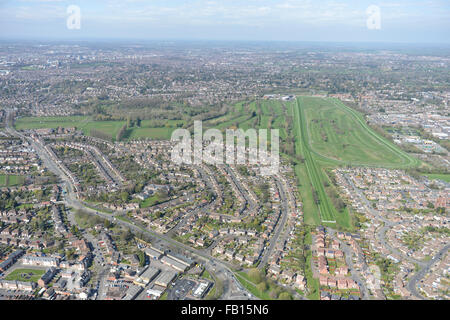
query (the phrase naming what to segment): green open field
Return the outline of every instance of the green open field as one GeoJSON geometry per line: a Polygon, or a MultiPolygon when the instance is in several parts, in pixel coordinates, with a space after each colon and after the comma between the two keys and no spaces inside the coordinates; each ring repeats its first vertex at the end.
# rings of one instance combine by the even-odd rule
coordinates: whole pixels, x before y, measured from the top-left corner
{"type": "MultiPolygon", "coordinates": [[[[306,120],[298,103],[298,108],[294,105],[294,122],[296,138],[296,152],[304,158],[304,161],[297,170],[303,171],[302,175],[303,179],[307,176],[309,181],[300,181],[301,184],[309,182],[311,190],[311,195],[303,195],[302,200],[307,197],[311,203],[309,208],[304,208],[305,216],[305,221],[311,222],[319,220],[323,223],[336,223],[338,217],[341,218],[341,216],[334,207],[326,193],[323,184],[326,179],[325,174],[313,156],[308,139],[306,120]],[[314,191],[316,194],[315,198],[313,195],[314,191]],[[311,210],[307,213],[307,209],[311,210]]],[[[348,213],[344,217],[346,222],[342,223],[346,228],[350,227],[348,213]]]]}
{"type": "Polygon", "coordinates": [[[128,136],[128,138],[132,140],[142,138],[150,138],[160,140],[166,139],[170,139],[172,132],[176,129],[172,127],[150,128],[152,127],[141,127],[139,128],[135,128],[131,129],[131,131],[128,136]]]}
{"type": "Polygon", "coordinates": [[[263,300],[273,300],[269,295],[269,289],[263,292],[259,290],[255,284],[249,279],[248,275],[244,272],[238,272],[236,273],[235,274],[236,278],[241,284],[244,287],[252,294],[256,297],[263,300]]]}
{"type": "MultiPolygon", "coordinates": [[[[18,130],[32,129],[53,128],[62,127],[64,128],[75,127],[80,130],[82,130],[85,135],[91,135],[91,130],[94,129],[102,132],[110,137],[113,141],[118,133],[127,121],[97,121],[89,116],[68,116],[66,117],[25,117],[17,119],[14,127],[18,130]]],[[[176,129],[177,121],[168,121],[168,126],[164,127],[150,127],[150,121],[143,120],[140,127],[133,127],[128,130],[125,137],[129,139],[149,138],[156,139],[170,139],[172,131],[176,129]]]]}
{"type": "Polygon", "coordinates": [[[294,118],[294,133],[296,137],[296,152],[304,159],[303,163],[299,163],[295,169],[299,179],[300,191],[304,205],[305,223],[317,224],[318,220],[325,224],[337,224],[348,229],[352,227],[350,215],[346,209],[339,211],[335,208],[325,190],[324,185],[331,183],[324,169],[345,165],[382,167],[389,168],[410,168],[420,165],[420,161],[410,156],[376,133],[366,124],[362,116],[336,99],[330,99],[311,97],[298,97],[296,103],[292,104],[291,108],[294,118]],[[316,200],[312,194],[311,188],[316,191],[316,200]]]}
{"type": "Polygon", "coordinates": [[[91,129],[96,129],[105,133],[111,136],[115,136],[120,129],[127,121],[94,121],[90,116],[68,116],[66,117],[25,117],[17,119],[15,126],[16,130],[51,128],[63,127],[64,128],[75,127],[80,130],[82,130],[84,134],[89,135],[91,129]]]}
{"type": "MultiPolygon", "coordinates": [[[[215,128],[224,131],[227,129],[240,129],[244,130],[253,129],[279,129],[279,132],[281,140],[285,139],[287,136],[286,128],[285,127],[287,111],[279,101],[267,100],[261,100],[245,103],[241,102],[236,104],[230,112],[223,116],[212,120],[206,121],[202,124],[204,129],[211,128],[215,128]]],[[[270,139],[270,131],[268,134],[268,139],[270,139]]]]}
{"type": "Polygon", "coordinates": [[[153,195],[145,200],[141,202],[141,208],[147,208],[152,206],[160,202],[160,197],[156,194],[153,195]]]}
{"type": "MultiPolygon", "coordinates": [[[[337,213],[327,196],[323,187],[322,183],[329,180],[322,167],[308,147],[309,143],[306,126],[301,126],[299,109],[296,101],[289,102],[285,102],[274,100],[259,100],[250,102],[236,104],[232,111],[221,117],[204,123],[204,128],[212,127],[224,130],[228,128],[239,128],[245,130],[253,128],[279,129],[280,133],[281,145],[290,136],[295,135],[295,151],[300,155],[307,160],[302,163],[298,163],[295,167],[295,172],[297,176],[299,190],[304,209],[304,218],[306,223],[314,225],[322,224],[325,221],[329,221],[333,224],[336,222],[348,229],[352,226],[348,212],[344,209],[343,213],[337,213]],[[289,129],[287,125],[287,117],[292,117],[293,121],[293,128],[289,129]],[[317,192],[321,201],[318,203],[314,200],[313,189],[317,192]],[[301,139],[302,135],[302,129],[305,140],[301,139]],[[325,212],[321,216],[320,212],[325,212]],[[295,132],[287,132],[291,130],[295,132]]],[[[340,161],[333,161],[332,166],[338,166],[340,161]]]]}
{"type": "Polygon", "coordinates": [[[446,182],[450,183],[450,174],[425,174],[429,179],[436,180],[442,180],[446,182]]]}
{"type": "Polygon", "coordinates": [[[394,168],[406,168],[413,167],[419,164],[419,161],[410,156],[398,148],[389,141],[381,137],[368,127],[361,115],[346,106],[336,99],[328,99],[308,97],[302,97],[298,99],[302,114],[303,125],[306,129],[307,138],[306,140],[308,149],[320,160],[332,163],[348,165],[378,166],[394,168]]]}
{"type": "MultiPolygon", "coordinates": [[[[316,225],[320,224],[339,225],[347,230],[352,228],[351,216],[345,207],[339,211],[334,207],[335,199],[330,199],[325,186],[332,184],[325,170],[341,166],[367,166],[391,168],[412,168],[421,165],[420,161],[410,156],[386,139],[374,132],[366,123],[362,115],[345,105],[337,99],[313,97],[298,97],[296,101],[286,102],[274,100],[260,100],[238,103],[225,115],[203,122],[203,129],[212,128],[223,130],[230,128],[239,128],[245,130],[250,128],[279,129],[282,146],[294,135],[295,151],[300,160],[295,167],[300,195],[304,208],[304,219],[307,224],[316,225]],[[292,119],[292,128],[287,124],[292,119]]],[[[95,121],[89,116],[72,116],[70,117],[31,117],[18,119],[15,125],[17,129],[53,128],[60,127],[75,127],[82,130],[86,135],[90,135],[91,128],[101,131],[114,139],[125,121],[95,121]]],[[[127,130],[124,139],[152,138],[157,139],[169,139],[172,132],[182,121],[168,121],[164,127],[151,127],[151,120],[143,120],[140,127],[133,127],[127,130]]]]}
{"type": "Polygon", "coordinates": [[[16,175],[8,175],[8,177],[7,179],[7,175],[0,175],[0,187],[8,187],[19,186],[23,185],[25,179],[24,176],[16,175]]]}
{"type": "Polygon", "coordinates": [[[16,269],[5,277],[6,280],[14,280],[26,282],[37,282],[45,272],[45,270],[33,269],[16,269]]]}

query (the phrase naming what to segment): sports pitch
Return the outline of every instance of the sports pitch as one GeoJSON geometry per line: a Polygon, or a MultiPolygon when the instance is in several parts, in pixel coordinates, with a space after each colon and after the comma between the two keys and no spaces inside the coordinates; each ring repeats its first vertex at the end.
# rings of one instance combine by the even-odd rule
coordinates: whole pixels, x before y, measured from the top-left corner
{"type": "Polygon", "coordinates": [[[350,215],[347,208],[338,212],[327,195],[324,185],[331,183],[325,171],[326,168],[333,168],[341,166],[358,166],[396,168],[410,168],[420,165],[420,161],[410,156],[398,148],[389,141],[375,133],[366,123],[361,115],[338,100],[318,97],[299,97],[296,102],[291,104],[291,108],[294,118],[294,133],[296,137],[296,153],[305,159],[304,163],[296,165],[296,172],[299,179],[300,191],[304,205],[305,222],[312,224],[338,224],[348,229],[352,226],[350,215]],[[315,190],[317,201],[312,198],[315,190]]]}

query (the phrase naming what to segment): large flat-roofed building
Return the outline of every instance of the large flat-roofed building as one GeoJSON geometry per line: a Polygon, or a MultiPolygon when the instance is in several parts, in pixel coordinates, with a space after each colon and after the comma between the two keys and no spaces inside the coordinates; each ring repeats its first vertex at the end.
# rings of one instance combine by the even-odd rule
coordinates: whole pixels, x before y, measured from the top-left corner
{"type": "Polygon", "coordinates": [[[146,254],[152,259],[156,260],[160,259],[163,255],[161,251],[153,249],[154,248],[146,248],[145,251],[146,254]]]}
{"type": "Polygon", "coordinates": [[[161,259],[161,262],[165,264],[178,271],[182,272],[187,271],[185,270],[189,267],[185,264],[180,262],[179,261],[167,256],[166,256],[161,259]]]}
{"type": "Polygon", "coordinates": [[[211,284],[210,282],[201,282],[195,289],[193,293],[193,296],[199,298],[203,298],[203,297],[208,290],[210,288],[211,284]]]}
{"type": "Polygon", "coordinates": [[[151,249],[158,252],[162,255],[164,255],[166,252],[166,250],[158,247],[152,246],[149,248],[151,249]]]}
{"type": "Polygon", "coordinates": [[[162,294],[164,291],[153,288],[147,290],[147,294],[150,296],[155,296],[153,297],[159,298],[162,294]]]}
{"type": "Polygon", "coordinates": [[[134,285],[130,285],[125,295],[122,300],[134,300],[139,294],[143,289],[142,287],[134,285]]]}
{"type": "Polygon", "coordinates": [[[159,275],[155,281],[155,284],[159,286],[161,286],[165,288],[168,287],[168,286],[173,279],[177,276],[177,273],[172,271],[164,271],[159,275]]]}
{"type": "Polygon", "coordinates": [[[167,258],[168,257],[177,261],[180,263],[184,264],[188,267],[190,267],[195,264],[195,261],[188,258],[188,257],[176,254],[177,253],[169,253],[171,254],[167,254],[167,258]]]}
{"type": "Polygon", "coordinates": [[[160,270],[156,268],[150,267],[149,267],[143,271],[139,276],[143,283],[147,284],[151,282],[160,272],[160,270]]]}

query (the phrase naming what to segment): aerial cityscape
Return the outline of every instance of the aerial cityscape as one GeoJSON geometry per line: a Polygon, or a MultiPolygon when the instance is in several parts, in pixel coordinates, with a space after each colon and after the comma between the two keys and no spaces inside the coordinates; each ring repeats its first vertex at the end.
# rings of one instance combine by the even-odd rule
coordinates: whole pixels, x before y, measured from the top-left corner
{"type": "MultiPolygon", "coordinates": [[[[370,42],[277,42],[273,39],[249,41],[190,39],[135,39],[32,39],[31,29],[12,31],[17,19],[1,22],[13,32],[9,36],[0,31],[0,300],[403,300],[448,300],[450,296],[450,153],[450,47],[448,42],[424,44],[370,42]]],[[[0,13],[19,10],[13,3],[0,5],[0,13]]],[[[449,16],[448,4],[440,7],[449,16]]]]}

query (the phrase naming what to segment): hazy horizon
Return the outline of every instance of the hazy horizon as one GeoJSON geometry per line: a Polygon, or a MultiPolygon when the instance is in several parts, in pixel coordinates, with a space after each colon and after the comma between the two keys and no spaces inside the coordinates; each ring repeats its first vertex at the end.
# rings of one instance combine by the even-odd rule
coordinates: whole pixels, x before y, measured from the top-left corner
{"type": "Polygon", "coordinates": [[[143,0],[100,0],[96,1],[78,0],[18,0],[12,1],[0,0],[0,38],[7,40],[60,40],[77,41],[90,40],[153,41],[223,41],[302,42],[365,43],[391,43],[446,44],[450,43],[450,5],[444,0],[397,0],[393,1],[355,0],[342,1],[334,0],[318,1],[304,0],[260,0],[238,1],[175,0],[171,2],[158,0],[147,1],[143,0]],[[74,4],[80,11],[80,28],[71,29],[67,28],[67,21],[73,12],[67,9],[74,4]],[[367,22],[372,17],[371,10],[373,6],[379,8],[379,28],[369,28],[367,22]]]}

